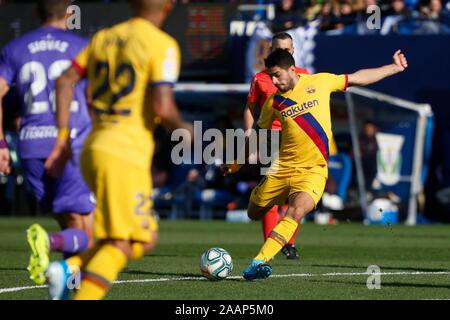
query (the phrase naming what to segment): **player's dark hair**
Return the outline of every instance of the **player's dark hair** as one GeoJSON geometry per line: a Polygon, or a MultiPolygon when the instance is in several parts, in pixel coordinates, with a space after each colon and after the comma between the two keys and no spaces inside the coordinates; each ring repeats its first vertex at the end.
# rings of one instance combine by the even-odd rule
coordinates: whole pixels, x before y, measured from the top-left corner
{"type": "Polygon", "coordinates": [[[265,60],[265,66],[266,68],[270,68],[276,66],[280,67],[284,69],[288,69],[290,67],[295,65],[295,61],[292,55],[287,51],[283,49],[277,49],[270,53],[269,55],[265,60]]]}
{"type": "Polygon", "coordinates": [[[128,1],[134,10],[138,12],[141,10],[150,11],[158,11],[162,10],[167,3],[169,1],[165,0],[128,0],[128,1]]]}
{"type": "Polygon", "coordinates": [[[71,4],[71,0],[37,0],[37,11],[38,15],[42,22],[54,20],[59,20],[64,18],[66,14],[68,8],[71,4]]]}
{"type": "Polygon", "coordinates": [[[363,126],[370,125],[377,127],[376,123],[374,121],[370,120],[365,120],[363,124],[363,126]]]}
{"type": "Polygon", "coordinates": [[[293,39],[289,33],[285,32],[280,32],[276,34],[272,37],[272,44],[277,40],[282,40],[291,39],[289,40],[293,41],[293,39]]]}

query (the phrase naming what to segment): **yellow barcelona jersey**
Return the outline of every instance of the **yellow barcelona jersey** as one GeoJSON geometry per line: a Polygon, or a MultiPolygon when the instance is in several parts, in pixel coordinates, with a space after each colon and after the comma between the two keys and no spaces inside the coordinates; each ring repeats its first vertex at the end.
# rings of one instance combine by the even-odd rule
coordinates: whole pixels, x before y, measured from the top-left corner
{"type": "Polygon", "coordinates": [[[273,173],[279,176],[286,176],[298,172],[307,171],[318,173],[326,177],[328,176],[328,159],[330,152],[332,137],[330,109],[330,96],[332,92],[345,90],[347,86],[347,75],[337,75],[326,73],[320,73],[311,75],[300,74],[298,82],[292,90],[284,93],[277,92],[268,99],[263,107],[258,124],[260,128],[270,129],[274,118],[280,119],[282,130],[282,136],[280,149],[278,157],[272,167],[273,173]]]}
{"type": "Polygon", "coordinates": [[[163,84],[174,84],[178,79],[180,64],[180,52],[177,42],[167,34],[143,18],[132,18],[132,19],[96,33],[89,44],[79,55],[73,63],[74,67],[89,80],[89,93],[92,107],[95,114],[92,132],[85,143],[84,147],[105,152],[140,167],[149,168],[154,147],[152,132],[156,122],[151,103],[151,87],[163,84]]]}

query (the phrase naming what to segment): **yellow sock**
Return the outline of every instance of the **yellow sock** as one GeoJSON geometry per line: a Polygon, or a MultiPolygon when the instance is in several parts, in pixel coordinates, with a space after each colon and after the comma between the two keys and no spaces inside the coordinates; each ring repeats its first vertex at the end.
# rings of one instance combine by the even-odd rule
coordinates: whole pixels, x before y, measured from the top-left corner
{"type": "Polygon", "coordinates": [[[132,249],[131,260],[135,260],[139,259],[143,257],[145,253],[143,243],[137,242],[133,242],[132,245],[132,249]]]}
{"type": "Polygon", "coordinates": [[[255,259],[262,260],[266,262],[272,259],[282,248],[288,241],[292,236],[297,228],[298,222],[293,219],[289,217],[284,217],[277,225],[270,234],[255,259]]]}
{"type": "Polygon", "coordinates": [[[98,250],[100,248],[96,246],[94,246],[94,247],[77,255],[71,257],[66,259],[66,262],[72,271],[73,273],[76,269],[80,270],[83,266],[85,266],[98,250]]]}
{"type": "Polygon", "coordinates": [[[74,300],[93,300],[102,299],[109,289],[110,284],[117,279],[118,275],[125,265],[126,265],[127,259],[124,253],[118,248],[109,244],[105,244],[100,247],[96,253],[90,260],[83,270],[82,279],[79,291],[74,295],[74,300]]]}
{"type": "Polygon", "coordinates": [[[66,259],[66,262],[71,270],[72,270],[72,273],[76,268],[80,269],[83,265],[83,261],[80,255],[76,255],[66,259]]]}

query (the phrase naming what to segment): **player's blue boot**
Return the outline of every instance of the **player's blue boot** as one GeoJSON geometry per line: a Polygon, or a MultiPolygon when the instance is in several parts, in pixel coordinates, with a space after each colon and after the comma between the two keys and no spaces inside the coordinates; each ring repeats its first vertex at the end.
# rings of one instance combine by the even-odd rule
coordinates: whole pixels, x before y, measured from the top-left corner
{"type": "Polygon", "coordinates": [[[48,282],[49,298],[51,300],[69,300],[69,286],[68,281],[72,274],[72,273],[65,259],[50,263],[50,264],[46,272],[47,282],[48,282]]]}
{"type": "Polygon", "coordinates": [[[243,273],[243,277],[247,280],[263,279],[269,277],[272,273],[272,267],[266,263],[262,260],[260,260],[254,259],[250,264],[244,271],[243,273]]]}

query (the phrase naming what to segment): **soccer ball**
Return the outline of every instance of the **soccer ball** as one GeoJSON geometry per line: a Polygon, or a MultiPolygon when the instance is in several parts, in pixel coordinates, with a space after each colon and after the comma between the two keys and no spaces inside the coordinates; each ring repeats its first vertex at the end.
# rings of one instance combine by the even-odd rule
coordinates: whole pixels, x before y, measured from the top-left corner
{"type": "Polygon", "coordinates": [[[229,253],[225,250],[221,248],[210,248],[202,254],[200,261],[200,269],[203,276],[210,280],[220,280],[224,279],[232,272],[233,268],[233,264],[232,259],[229,253]]]}

